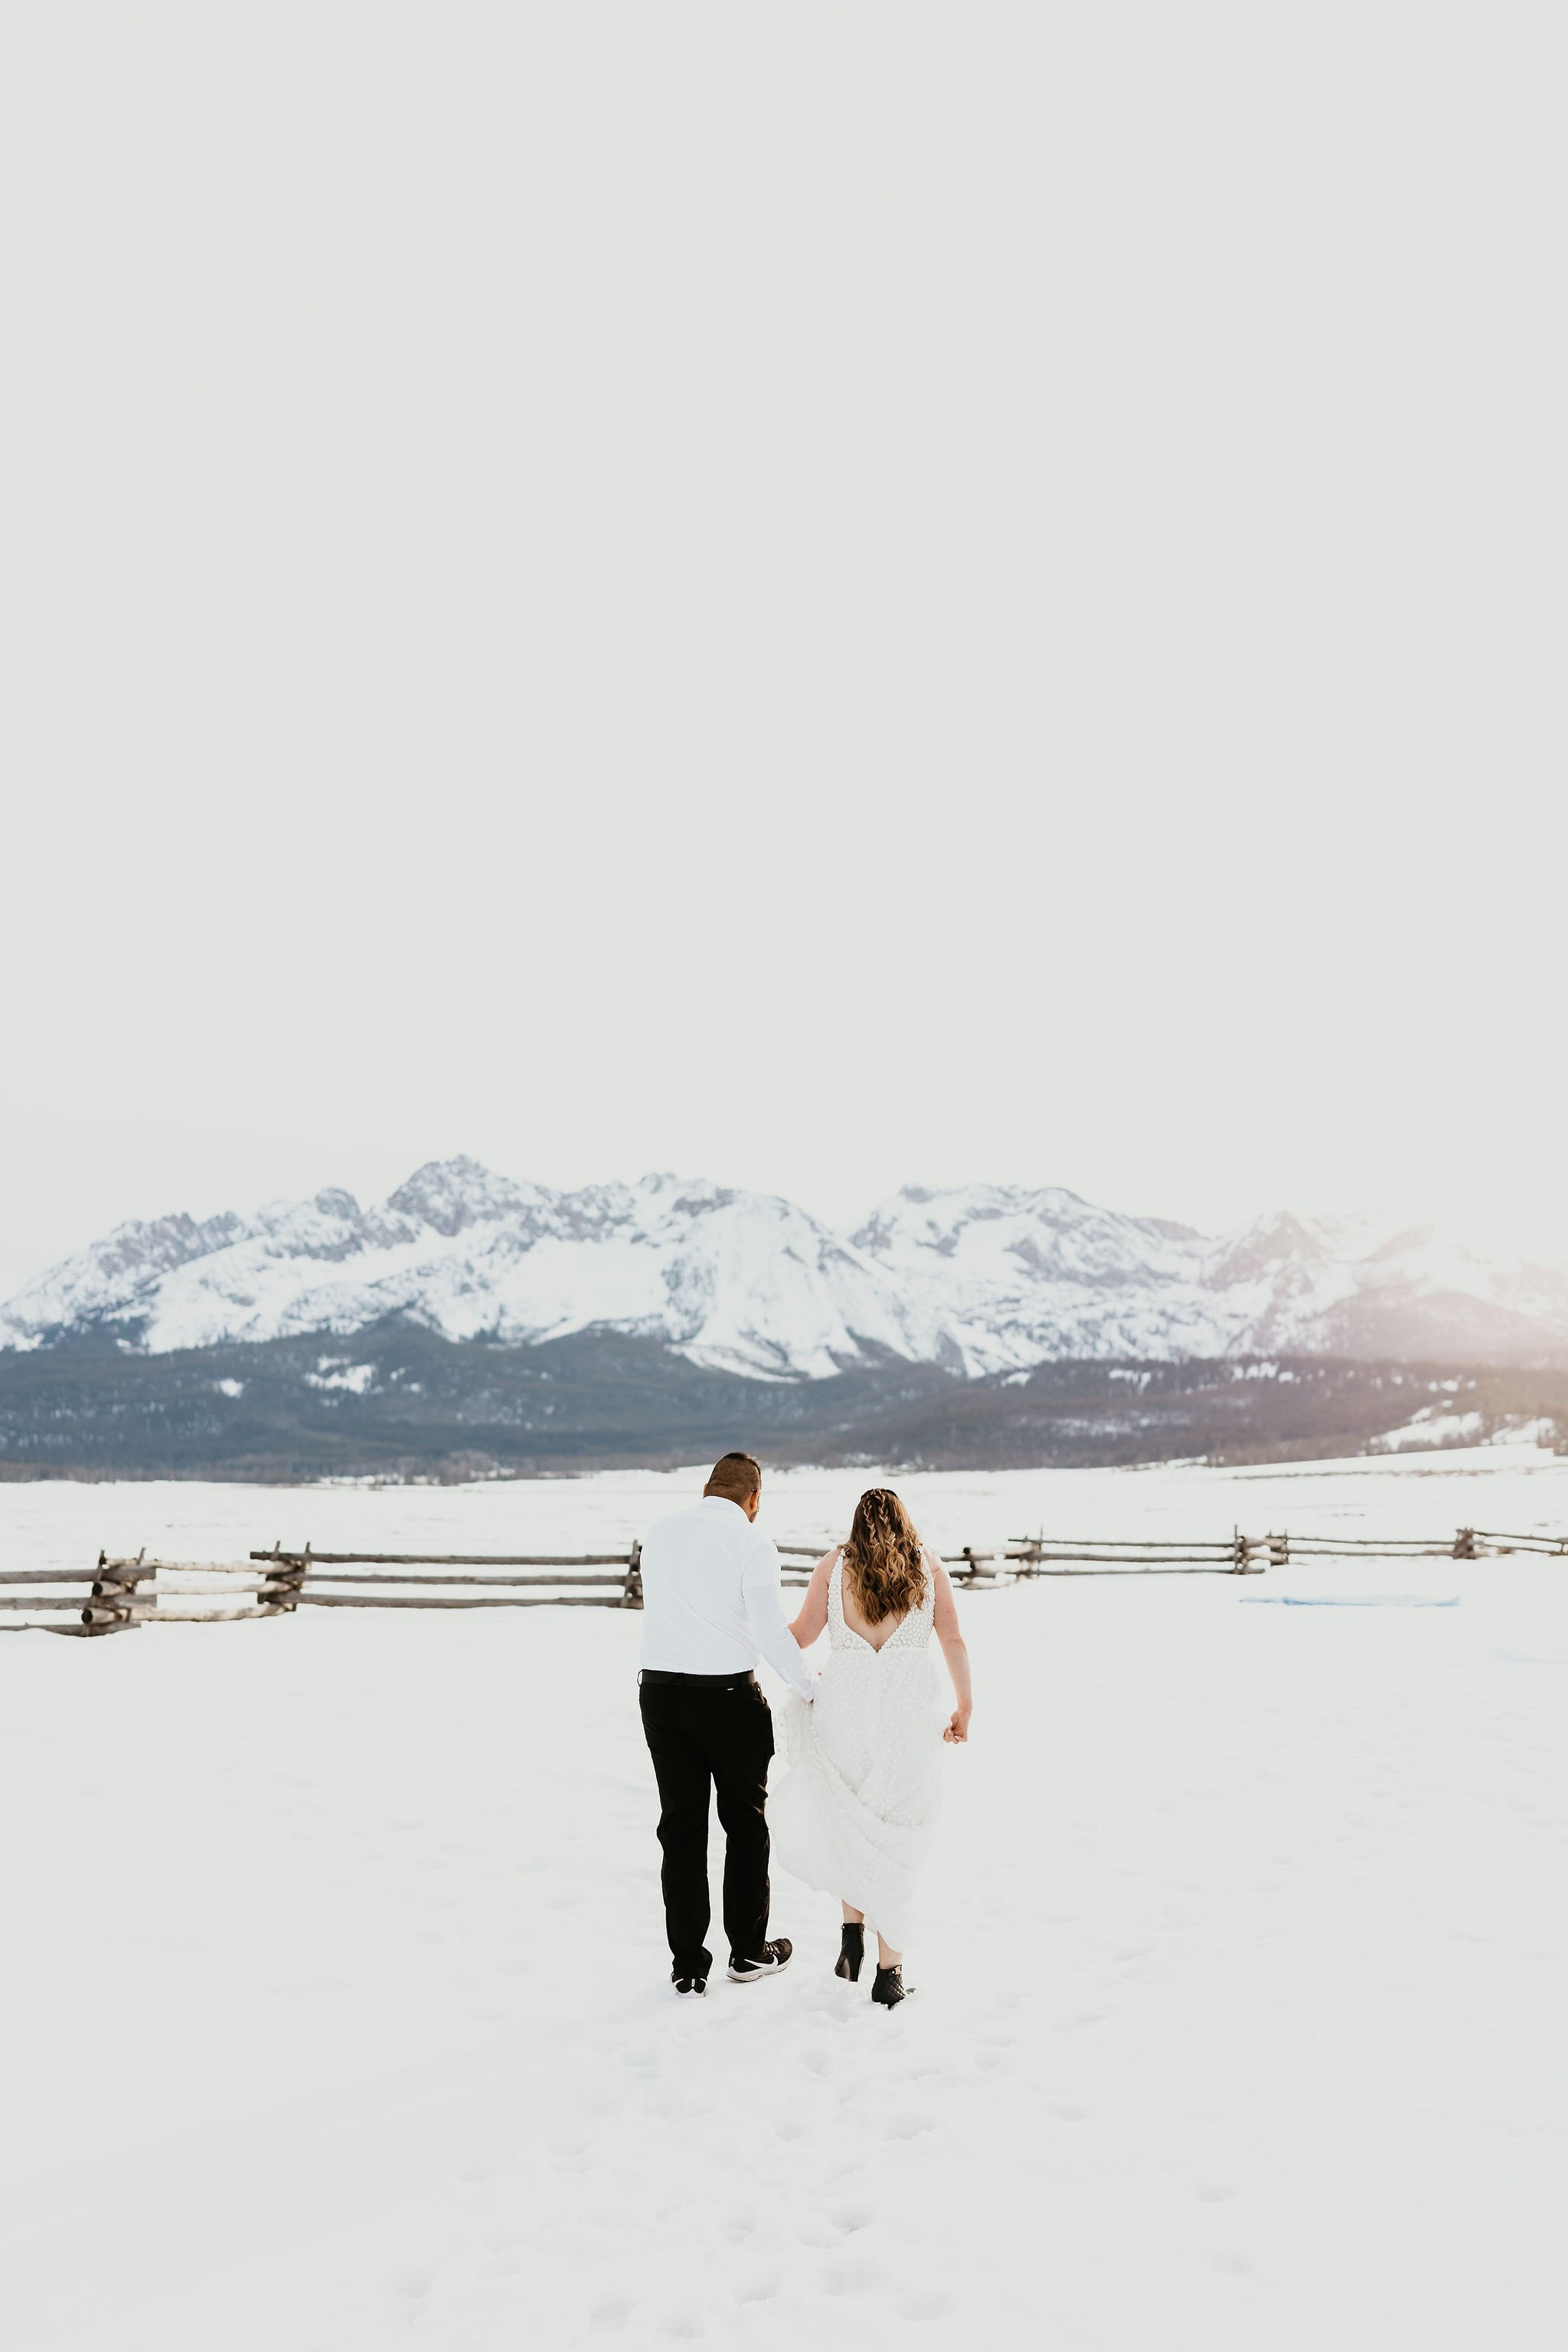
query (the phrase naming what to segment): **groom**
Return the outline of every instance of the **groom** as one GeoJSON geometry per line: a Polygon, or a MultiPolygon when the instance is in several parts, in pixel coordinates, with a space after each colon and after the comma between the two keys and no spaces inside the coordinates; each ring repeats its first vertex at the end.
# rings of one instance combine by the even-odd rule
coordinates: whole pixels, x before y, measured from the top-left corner
{"type": "Polygon", "coordinates": [[[753,1456],[734,1451],[717,1462],[698,1506],[656,1525],[644,1540],[641,1560],[645,1617],[639,1682],[642,1719],[659,1790],[663,1893],[675,1990],[681,1995],[704,1995],[713,1959],[704,1942],[711,1916],[708,1875],[708,1819],[710,1785],[726,1840],[723,1908],[731,1980],[746,1984],[783,1971],[793,1952],[789,1939],[767,1940],[769,1837],[764,1811],[768,1765],[773,1751],[771,1711],[752,1671],[760,1654],[808,1701],[813,1685],[782,1610],[777,1551],[756,1527],[763,1473],[753,1456]]]}

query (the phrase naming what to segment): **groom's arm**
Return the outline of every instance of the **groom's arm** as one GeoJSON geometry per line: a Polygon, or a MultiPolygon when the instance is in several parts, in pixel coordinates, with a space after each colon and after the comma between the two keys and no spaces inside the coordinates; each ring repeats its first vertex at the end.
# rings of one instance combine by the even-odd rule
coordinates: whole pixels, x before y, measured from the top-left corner
{"type": "Polygon", "coordinates": [[[813,1681],[805,1668],[801,1650],[790,1632],[782,1603],[778,1555],[772,1541],[763,1537],[750,1554],[742,1572],[742,1594],[748,1620],[761,1654],[799,1695],[809,1700],[813,1695],[813,1681]]]}

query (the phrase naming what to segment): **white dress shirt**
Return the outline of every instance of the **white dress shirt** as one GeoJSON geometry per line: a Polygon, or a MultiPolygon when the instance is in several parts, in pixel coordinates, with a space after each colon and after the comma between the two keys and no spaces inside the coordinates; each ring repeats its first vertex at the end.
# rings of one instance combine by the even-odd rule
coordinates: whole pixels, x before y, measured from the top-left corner
{"type": "Polygon", "coordinates": [[[783,1611],[778,1555],[773,1541],[758,1531],[740,1505],[721,1496],[706,1496],[694,1507],[656,1524],[644,1540],[641,1556],[644,1610],[641,1664],[652,1670],[707,1675],[748,1673],[762,1655],[801,1696],[810,1699],[814,1685],[783,1611]]]}

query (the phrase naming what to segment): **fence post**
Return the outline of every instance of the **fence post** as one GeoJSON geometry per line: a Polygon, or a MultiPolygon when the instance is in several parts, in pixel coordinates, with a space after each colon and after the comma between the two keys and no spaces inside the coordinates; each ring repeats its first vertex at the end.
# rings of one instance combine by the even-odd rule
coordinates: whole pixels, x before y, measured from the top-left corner
{"type": "Polygon", "coordinates": [[[300,1596],[310,1565],[310,1548],[308,1543],[303,1556],[285,1562],[280,1558],[280,1539],[276,1539],[272,1558],[276,1565],[268,1567],[268,1580],[276,1588],[266,1605],[279,1613],[291,1613],[297,1610],[300,1596]]]}
{"type": "Polygon", "coordinates": [[[632,1543],[620,1605],[624,1608],[641,1610],[643,1605],[642,1583],[640,1569],[641,1544],[639,1538],[632,1543]]]}
{"type": "Polygon", "coordinates": [[[96,1635],[132,1627],[132,1607],[137,1598],[138,1574],[145,1551],[144,1546],[130,1568],[109,1564],[107,1553],[100,1549],[89,1603],[80,1611],[80,1621],[84,1634],[96,1635]]]}

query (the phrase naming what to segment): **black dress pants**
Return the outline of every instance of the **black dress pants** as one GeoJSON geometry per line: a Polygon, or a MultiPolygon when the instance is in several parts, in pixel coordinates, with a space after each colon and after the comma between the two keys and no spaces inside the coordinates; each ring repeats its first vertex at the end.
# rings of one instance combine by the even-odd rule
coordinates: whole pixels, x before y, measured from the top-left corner
{"type": "Polygon", "coordinates": [[[640,1710],[661,1801],[658,1837],[663,1851],[662,1886],[674,1975],[709,1975],[713,1962],[705,1942],[710,1917],[708,1864],[709,1801],[711,1786],[726,1841],[722,1919],[731,1952],[751,1958],[761,1955],[767,1938],[770,1840],[765,1817],[766,1775],[774,1747],[770,1707],[752,1673],[724,1676],[666,1675],[646,1671],[640,1678],[640,1710]]]}

